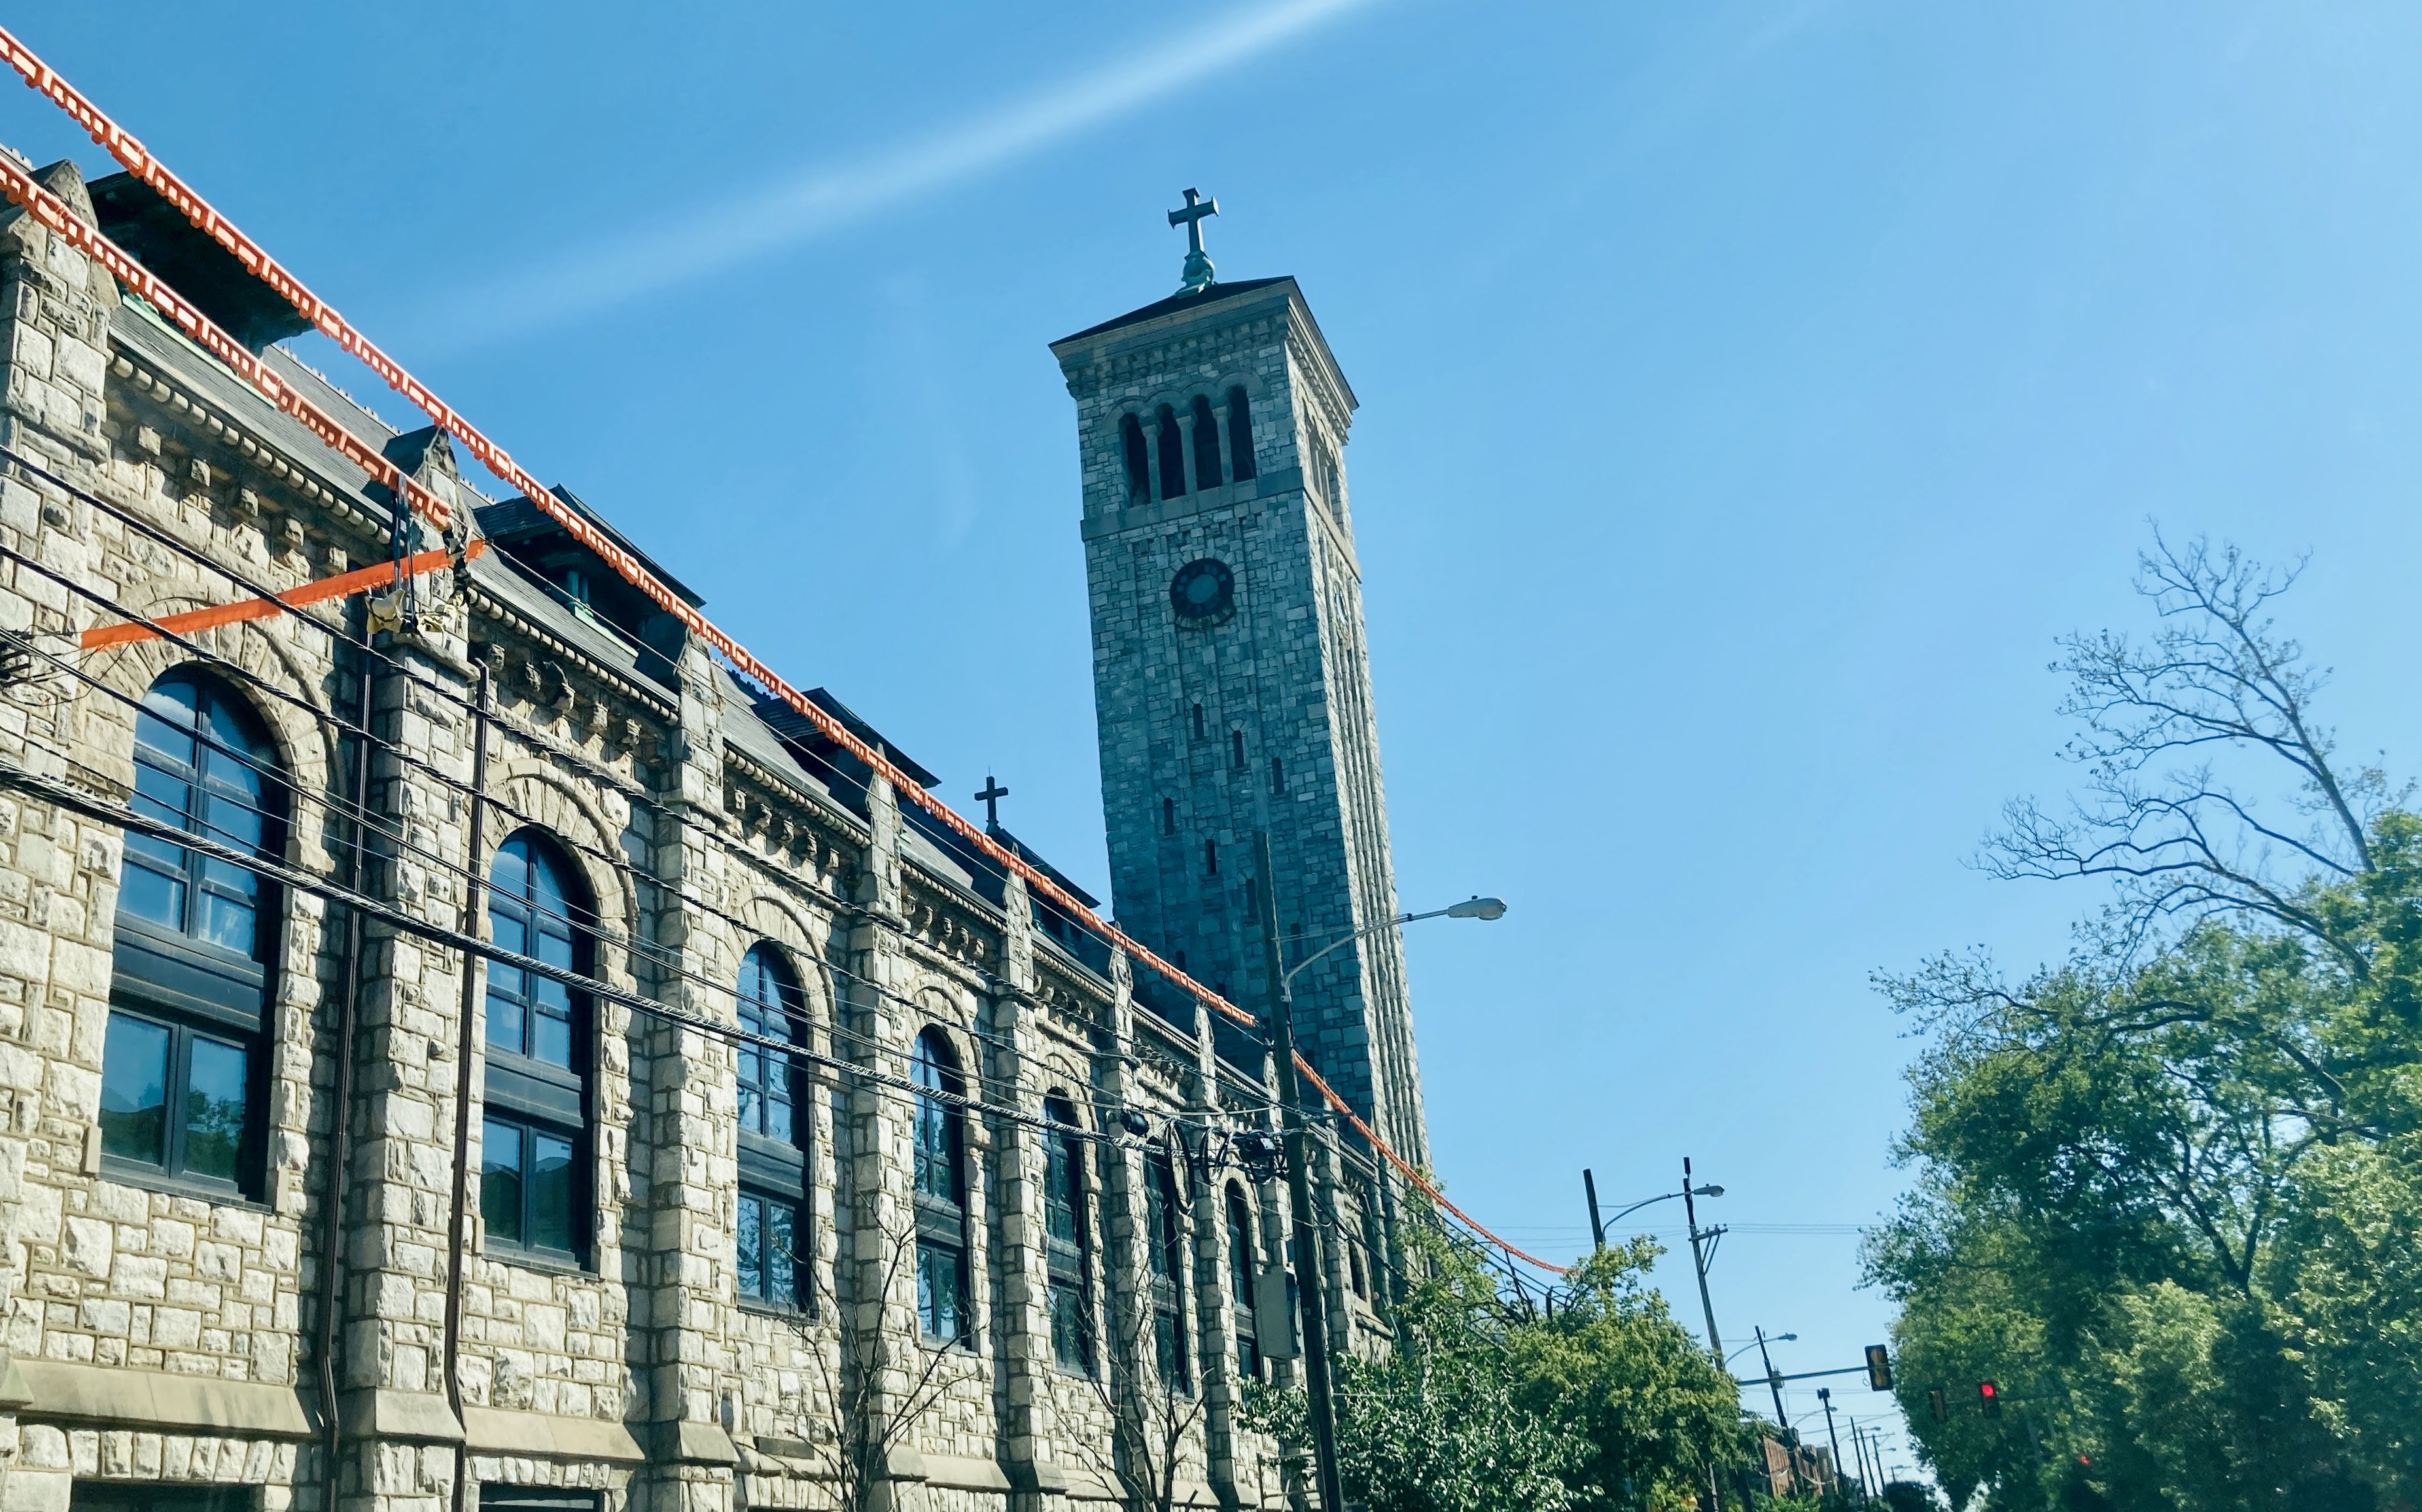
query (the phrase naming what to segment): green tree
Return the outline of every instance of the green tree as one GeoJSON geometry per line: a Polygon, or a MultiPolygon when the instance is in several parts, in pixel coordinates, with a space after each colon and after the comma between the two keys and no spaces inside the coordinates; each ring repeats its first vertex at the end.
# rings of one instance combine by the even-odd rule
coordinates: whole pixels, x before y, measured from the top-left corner
{"type": "Polygon", "coordinates": [[[1739,1414],[1736,1384],[1676,1320],[1647,1278],[1662,1249],[1644,1236],[1585,1259],[1565,1276],[1571,1297],[1549,1315],[1510,1330],[1508,1345],[1519,1399],[1534,1415],[1569,1424],[1587,1446],[1570,1478],[1579,1490],[1578,1506],[1595,1508],[1689,1505],[1704,1484],[1708,1462],[1730,1463],[1739,1455],[1739,1414]]]}
{"type": "MultiPolygon", "coordinates": [[[[1339,1471],[1346,1497],[1376,1512],[1489,1512],[1515,1506],[1549,1512],[1675,1508],[1693,1504],[1707,1465],[1748,1461],[1734,1385],[1673,1317],[1646,1281],[1659,1249],[1644,1237],[1594,1258],[1566,1274],[1552,1314],[1503,1289],[1479,1247],[1423,1214],[1407,1226],[1410,1285],[1395,1310],[1396,1347],[1377,1359],[1335,1361],[1339,1471]]],[[[1306,1441],[1301,1400],[1294,1392],[1249,1391],[1246,1413],[1249,1423],[1292,1445],[1306,1441]]]]}
{"type": "Polygon", "coordinates": [[[1942,957],[1880,984],[1928,1037],[1911,1074],[1916,1118],[1901,1147],[1918,1178],[1898,1217],[1869,1240],[1869,1272],[1898,1302],[1903,1391],[1925,1454],[1957,1506],[1981,1487],[1996,1507],[2362,1505],[2372,1491],[2411,1499],[2414,1441],[2370,1379],[2403,1358],[2398,1319],[2421,1314],[2416,1268],[2386,1236],[2422,1215],[2409,1146],[2421,1090],[2422,827],[2378,770],[2341,767],[2311,705],[2324,680],[2267,616],[2294,577],[2198,543],[2176,551],[2157,540],[2138,580],[2162,624],[2148,643],[2108,633],[2066,643],[2081,791],[2058,818],[2033,801],[2013,804],[1986,860],[2000,874],[2109,883],[2068,960],[2012,984],[1978,955],[1942,957]],[[2008,1408],[1996,1419],[1974,1410],[1974,1381],[2002,1383],[2008,1408]],[[1935,1385],[1959,1409],[1937,1424],[1919,1406],[1935,1385]]]}

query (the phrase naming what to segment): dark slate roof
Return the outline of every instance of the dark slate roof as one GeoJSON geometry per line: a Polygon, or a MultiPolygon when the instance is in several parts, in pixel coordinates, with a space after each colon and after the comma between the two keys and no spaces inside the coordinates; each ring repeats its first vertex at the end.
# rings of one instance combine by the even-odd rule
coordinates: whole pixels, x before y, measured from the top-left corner
{"type": "Polygon", "coordinates": [[[1197,308],[1222,299],[1289,281],[1289,275],[1272,277],[1229,282],[1215,282],[1199,291],[1182,291],[1066,337],[1051,344],[1057,346],[1169,314],[1197,308]]]}
{"type": "MultiPolygon", "coordinates": [[[[834,718],[865,744],[875,748],[914,781],[930,790],[941,780],[904,753],[824,687],[806,690],[805,697],[834,718]]],[[[759,717],[787,742],[803,748],[820,763],[829,764],[834,756],[845,754],[839,746],[826,738],[810,720],[782,701],[766,693],[754,698],[754,710],[759,717]]]]}
{"type": "Polygon", "coordinates": [[[660,685],[677,682],[673,667],[662,652],[650,648],[600,618],[575,609],[562,600],[559,592],[506,554],[490,550],[470,562],[473,583],[526,622],[605,667],[632,673],[660,685]]]}
{"type": "MultiPolygon", "coordinates": [[[[383,517],[393,508],[384,490],[371,494],[368,474],[334,451],[299,421],[276,408],[255,388],[200,349],[149,305],[134,295],[123,293],[111,320],[112,335],[145,359],[180,379],[193,390],[273,442],[282,454],[351,499],[374,517],[383,517]]],[[[280,348],[272,346],[260,354],[265,365],[372,449],[384,449],[397,433],[280,348]]]]}
{"type": "Polygon", "coordinates": [[[100,229],[252,352],[312,328],[291,305],[254,276],[238,259],[132,173],[118,173],[87,184],[100,229]]]}
{"type": "MultiPolygon", "coordinates": [[[[477,512],[482,533],[505,550],[516,551],[528,542],[556,534],[570,542],[569,532],[527,497],[516,496],[500,503],[480,506],[477,512]]],[[[557,485],[548,492],[629,554],[678,597],[693,607],[703,606],[704,598],[687,588],[569,489],[557,485]]]]}
{"type": "Polygon", "coordinates": [[[1089,908],[1097,907],[1100,901],[1020,841],[1003,827],[995,824],[987,828],[989,837],[1032,866],[1089,908]]]}

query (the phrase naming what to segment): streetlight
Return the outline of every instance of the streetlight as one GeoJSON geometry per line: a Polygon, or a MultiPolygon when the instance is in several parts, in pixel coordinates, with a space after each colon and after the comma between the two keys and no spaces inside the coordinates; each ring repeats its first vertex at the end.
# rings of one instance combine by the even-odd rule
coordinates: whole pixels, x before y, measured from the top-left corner
{"type": "Polygon", "coordinates": [[[1798,1335],[1794,1332],[1785,1332],[1766,1338],[1742,1347],[1727,1357],[1724,1362],[1727,1369],[1733,1361],[1753,1349],[1761,1348],[1764,1343],[1797,1341],[1798,1335]]]}
{"type": "Polygon", "coordinates": [[[1596,1251],[1603,1251],[1605,1230],[1635,1211],[1662,1201],[1679,1199],[1689,1196],[1721,1197],[1725,1191],[1721,1185],[1706,1185],[1691,1189],[1689,1192],[1679,1190],[1656,1196],[1634,1203],[1601,1221],[1599,1217],[1593,1173],[1585,1168],[1583,1175],[1596,1251]]]}
{"type": "Polygon", "coordinates": [[[1406,913],[1342,937],[1287,969],[1282,961],[1274,871],[1267,832],[1257,836],[1258,890],[1267,980],[1271,983],[1272,1047],[1277,1068],[1279,1101],[1285,1112],[1284,1145],[1293,1232],[1294,1260],[1302,1321],[1304,1364],[1321,1507],[1329,1510],[1345,1506],[1338,1472],[1326,1322],[1326,1299],[1315,1260],[1316,1229],[1308,1179],[1307,1140],[1292,1025],[1292,982],[1298,974],[1330,953],[1364,937],[1438,916],[1495,921],[1507,912],[1502,899],[1477,896],[1435,911],[1406,913]]]}
{"type": "Polygon", "coordinates": [[[1476,896],[1437,910],[1406,913],[1343,937],[1323,947],[1282,973],[1281,998],[1282,1006],[1290,1000],[1293,978],[1329,953],[1369,936],[1396,930],[1411,922],[1442,917],[1493,921],[1505,916],[1507,905],[1500,898],[1476,896]]]}

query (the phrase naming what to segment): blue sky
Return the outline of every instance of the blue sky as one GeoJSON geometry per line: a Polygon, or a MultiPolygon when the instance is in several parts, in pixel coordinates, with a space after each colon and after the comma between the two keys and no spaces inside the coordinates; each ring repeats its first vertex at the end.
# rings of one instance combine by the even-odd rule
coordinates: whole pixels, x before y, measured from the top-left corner
{"type": "MultiPolygon", "coordinates": [[[[2291,615],[2336,680],[2326,706],[2350,746],[2414,771],[2418,441],[2422,11],[2383,5],[1545,4],[1344,0],[1144,9],[1129,6],[121,5],[20,7],[18,32],[536,471],[577,489],[707,596],[719,620],[799,683],[829,685],[964,795],[998,771],[1010,824],[1091,886],[1103,874],[1071,409],[1045,343],[1172,290],[1184,245],[1161,216],[1189,183],[1221,200],[1208,241],[1224,276],[1298,276],[1363,404],[1349,452],[1400,883],[1409,907],[1495,890],[1515,905],[1502,924],[1426,924],[1409,942],[1434,1146],[1453,1194],[1519,1242],[1561,1255],[1583,1243],[1579,1168],[1591,1165],[1611,1205],[1674,1188],[1684,1154],[1728,1190],[1715,1301],[1727,1335],[1792,1330],[1783,1369],[1848,1365],[1888,1322],[1881,1299],[1856,1289],[1855,1234],[1890,1205],[1909,1043],[1866,980],[1939,949],[1983,942],[2020,966],[2056,952],[2086,895],[1988,882],[1963,863],[2007,795],[2060,789],[2052,639],[2065,629],[2143,622],[2125,583],[2147,518],[2313,561],[2291,615]]],[[[0,92],[0,135],[42,161],[102,157],[29,92],[0,92]]],[[[1692,1320],[1685,1264],[1661,1275],[1692,1320]]],[[[1671,1239],[1674,1205],[1641,1215],[1671,1239]]]]}

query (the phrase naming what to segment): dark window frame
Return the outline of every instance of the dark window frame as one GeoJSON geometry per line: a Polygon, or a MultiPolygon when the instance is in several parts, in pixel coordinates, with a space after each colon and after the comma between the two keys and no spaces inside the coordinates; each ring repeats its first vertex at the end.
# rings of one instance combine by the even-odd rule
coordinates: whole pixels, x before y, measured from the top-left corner
{"type": "Polygon", "coordinates": [[[743,1303],[783,1312],[812,1313],[814,1258],[810,1235],[810,1208],[803,1194],[769,1191],[751,1184],[744,1184],[737,1192],[734,1231],[736,1296],[743,1303]],[[771,1288],[773,1260],[767,1217],[773,1208],[789,1209],[791,1235],[788,1254],[791,1266],[791,1281],[787,1295],[771,1288]],[[753,1263],[744,1242],[748,1230],[748,1209],[751,1203],[758,1206],[759,1249],[753,1263]]]}
{"type": "MultiPolygon", "coordinates": [[[[485,1116],[525,1131],[522,1148],[523,1236],[497,1236],[493,1224],[483,1222],[483,1251],[496,1258],[526,1258],[590,1270],[594,1263],[594,1005],[587,994],[492,960],[485,966],[482,1104],[485,1116]],[[563,1138],[572,1146],[568,1247],[531,1242],[531,1205],[536,1200],[532,1151],[537,1137],[563,1138]],[[539,1019],[561,1022],[565,1053],[563,1061],[537,1052],[539,1019]],[[512,1008],[519,1032],[516,1041],[498,1040],[498,1005],[512,1008]],[[547,984],[561,988],[561,1013],[546,1002],[547,984]]],[[[520,953],[552,962],[579,976],[595,975],[595,914],[581,874],[559,841],[532,825],[507,837],[491,858],[487,911],[491,939],[507,949],[505,926],[519,930],[520,953]],[[518,863],[524,882],[516,893],[501,881],[508,856],[518,863]],[[560,910],[543,906],[538,878],[548,876],[560,910]]],[[[483,1187],[482,1217],[490,1210],[483,1187]]]]}
{"type": "Polygon", "coordinates": [[[1165,1151],[1155,1151],[1148,1160],[1146,1185],[1146,1241],[1148,1255],[1147,1276],[1155,1321],[1156,1365],[1165,1387],[1189,1396],[1193,1389],[1185,1310],[1187,1251],[1173,1164],[1165,1151]]]}
{"type": "Polygon", "coordinates": [[[916,1228],[919,1330],[926,1342],[974,1348],[975,1336],[968,1235],[967,1191],[964,1109],[954,1099],[965,1096],[958,1054],[939,1026],[927,1026],[918,1034],[911,1056],[911,1079],[919,1088],[912,1116],[912,1193],[916,1228]],[[947,1313],[956,1331],[945,1331],[942,1290],[946,1282],[952,1294],[947,1313]]]}
{"type": "Polygon", "coordinates": [[[1259,1347],[1255,1312],[1255,1289],[1259,1271],[1258,1250],[1254,1243],[1251,1206],[1241,1185],[1231,1182],[1226,1193],[1230,1282],[1236,1361],[1241,1376],[1254,1379],[1264,1378],[1264,1363],[1259,1347]]]}
{"type": "MultiPolygon", "coordinates": [[[[265,1187],[270,1104],[269,1012],[283,916],[283,891],[268,879],[186,847],[130,833],[124,841],[115,916],[109,1025],[157,1029],[167,1037],[161,1063],[155,1160],[130,1152],[131,1136],[112,1141],[107,1098],[129,1066],[114,1075],[104,1032],[102,1172],[113,1179],[193,1192],[215,1200],[260,1201],[265,1187]],[[194,1168],[194,1052],[197,1040],[242,1054],[241,1117],[228,1174],[194,1168]],[[242,952],[211,937],[205,909],[209,899],[222,899],[248,914],[251,938],[242,952]],[[130,906],[132,870],[176,889],[175,920],[155,917],[130,906]]],[[[134,808],[186,830],[269,859],[282,856],[287,836],[284,765],[265,722],[252,704],[214,677],[181,665],[155,678],[135,718],[134,808]]]]}
{"type": "Polygon", "coordinates": [[[1091,1271],[1093,1227],[1085,1149],[1072,1104],[1062,1096],[1051,1096],[1044,1102],[1044,1117],[1051,1126],[1042,1132],[1045,1148],[1045,1241],[1046,1284],[1054,1362],[1062,1371],[1090,1378],[1095,1370],[1095,1324],[1091,1271]]]}
{"type": "Polygon", "coordinates": [[[561,1126],[513,1112],[482,1111],[480,1168],[483,1253],[586,1268],[587,1217],[590,1211],[586,1137],[561,1126]],[[539,1141],[551,1139],[566,1145],[568,1176],[563,1225],[568,1242],[561,1246],[543,1243],[533,1237],[540,1221],[539,1141]],[[511,1167],[518,1202],[511,1216],[513,1233],[498,1235],[502,1188],[494,1173],[500,1163],[495,1136],[500,1129],[512,1133],[511,1167]]]}

